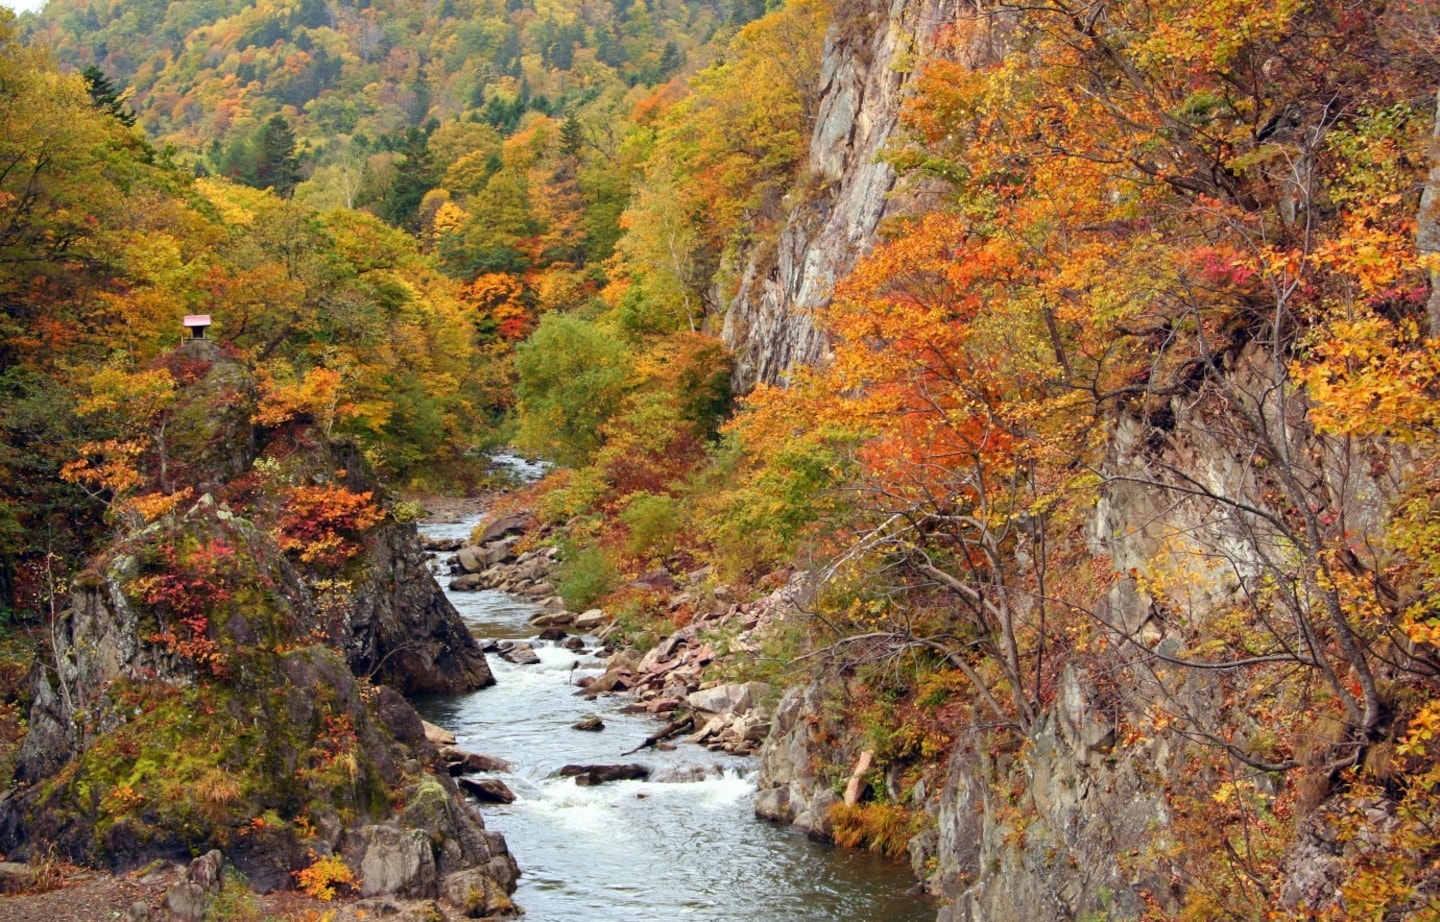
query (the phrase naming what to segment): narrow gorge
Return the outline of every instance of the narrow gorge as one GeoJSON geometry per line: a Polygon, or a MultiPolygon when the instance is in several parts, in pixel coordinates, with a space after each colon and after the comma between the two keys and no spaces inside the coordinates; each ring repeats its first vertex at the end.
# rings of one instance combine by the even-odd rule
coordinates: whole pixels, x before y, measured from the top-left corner
{"type": "Polygon", "coordinates": [[[158,922],[721,920],[1428,920],[1440,913],[1440,208],[1440,18],[1427,0],[997,2],[942,0],[39,0],[39,9],[0,13],[0,778],[0,920],[158,922]]]}

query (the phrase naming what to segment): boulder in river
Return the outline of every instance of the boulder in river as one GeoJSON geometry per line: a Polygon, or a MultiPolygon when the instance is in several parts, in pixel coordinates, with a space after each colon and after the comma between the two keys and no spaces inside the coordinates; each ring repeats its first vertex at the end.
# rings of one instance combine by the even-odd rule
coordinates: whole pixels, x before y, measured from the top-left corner
{"type": "Polygon", "coordinates": [[[460,788],[473,796],[482,803],[493,803],[508,804],[514,802],[516,796],[501,780],[492,778],[477,778],[461,777],[457,781],[460,788]]]}
{"type": "Polygon", "coordinates": [[[519,665],[535,665],[540,663],[540,658],[529,643],[522,642],[501,642],[499,656],[509,662],[519,665]]]}
{"type": "Polygon", "coordinates": [[[451,747],[445,747],[439,752],[450,776],[480,772],[509,772],[514,770],[514,764],[504,759],[491,755],[466,751],[451,747]]]}
{"type": "Polygon", "coordinates": [[[429,742],[438,745],[453,745],[457,741],[453,733],[427,721],[422,721],[425,739],[429,742]]]}
{"type": "Polygon", "coordinates": [[[601,731],[605,728],[605,724],[598,715],[590,714],[578,722],[572,725],[572,729],[580,731],[595,732],[601,731]]]}
{"type": "Polygon", "coordinates": [[[583,786],[595,786],[609,782],[623,780],[643,780],[649,777],[651,770],[646,766],[634,763],[611,765],[566,765],[561,768],[559,774],[563,777],[574,777],[577,784],[583,786]]]}
{"type": "Polygon", "coordinates": [[[447,586],[452,591],[478,591],[485,588],[485,581],[479,574],[467,573],[452,579],[447,586]]]}
{"type": "Polygon", "coordinates": [[[602,609],[591,609],[573,618],[573,625],[576,630],[583,633],[589,633],[604,627],[609,620],[602,609]]]}
{"type": "Polygon", "coordinates": [[[473,546],[461,547],[457,552],[455,560],[461,570],[468,574],[477,574],[489,567],[489,563],[485,558],[483,549],[473,546]]]}
{"type": "Polygon", "coordinates": [[[572,625],[575,621],[575,615],[566,611],[545,611],[531,617],[528,622],[535,627],[564,626],[572,625]]]}
{"type": "Polygon", "coordinates": [[[650,780],[661,783],[692,783],[704,781],[713,777],[719,777],[723,775],[723,768],[717,764],[708,765],[691,764],[687,765],[670,766],[657,771],[650,780]]]}
{"type": "Polygon", "coordinates": [[[629,672],[616,669],[612,669],[586,683],[579,694],[592,698],[604,693],[626,691],[633,686],[633,678],[629,672]]]}

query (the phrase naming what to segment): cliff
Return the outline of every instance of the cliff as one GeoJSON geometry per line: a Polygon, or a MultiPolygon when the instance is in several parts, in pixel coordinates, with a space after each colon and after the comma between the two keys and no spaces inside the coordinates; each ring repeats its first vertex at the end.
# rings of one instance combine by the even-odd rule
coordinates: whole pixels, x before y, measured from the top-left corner
{"type": "MultiPolygon", "coordinates": [[[[1194,917],[1271,912],[1338,918],[1361,912],[1357,873],[1390,874],[1405,882],[1375,905],[1421,905],[1435,890],[1427,867],[1435,842],[1413,819],[1432,810],[1433,754],[1423,745],[1434,698],[1434,653],[1408,619],[1431,609],[1410,568],[1433,569],[1433,545],[1393,536],[1408,507],[1433,517],[1433,437],[1359,387],[1352,398],[1379,408],[1363,425],[1327,430],[1305,364],[1344,351],[1321,325],[1304,341],[1288,293],[1225,291],[1213,316],[1195,308],[1148,339],[1151,366],[1124,383],[1134,398],[1095,400],[1094,451],[1069,455],[1086,480],[1003,523],[968,522],[960,540],[927,542],[953,519],[984,519],[962,461],[918,513],[897,499],[852,558],[879,548],[842,605],[805,625],[828,639],[845,632],[820,621],[899,608],[939,630],[887,636],[875,617],[845,623],[862,652],[806,651],[831,666],[782,701],[762,753],[756,813],[814,834],[904,852],[943,906],[940,920],[1194,917]],[[898,677],[905,647],[936,653],[935,635],[949,661],[971,668],[949,688],[898,677]],[[1026,670],[1005,668],[1005,643],[1018,663],[1016,623],[1032,631],[1026,670]],[[896,807],[919,815],[918,828],[895,827],[896,807]],[[1193,343],[1175,331],[1188,322],[1205,328],[1193,343]],[[847,779],[859,788],[859,804],[840,801],[847,779]],[[945,554],[971,587],[943,572],[945,554]],[[1072,621],[1048,637],[1059,609],[1072,621]],[[1005,703],[976,704],[991,691],[1005,703]]],[[[902,48],[978,63],[987,49],[955,49],[926,30],[947,13],[901,2],[880,16],[839,17],[825,48],[825,104],[810,147],[819,192],[797,205],[771,263],[752,261],[725,328],[738,357],[737,386],[783,381],[788,368],[825,360],[825,338],[814,322],[834,283],[872,243],[883,220],[924,201],[923,188],[902,189],[875,153],[893,135],[910,65],[902,48]]],[[[1331,205],[1320,192],[1297,204],[1292,189],[1257,172],[1248,217],[1282,235],[1331,205]]],[[[1435,326],[1434,266],[1406,267],[1408,287],[1392,308],[1404,323],[1428,294],[1435,326]]],[[[1435,172],[1421,200],[1417,247],[1423,257],[1437,252],[1435,172]]],[[[1396,333],[1397,366],[1430,348],[1396,333]]],[[[1298,146],[1300,133],[1278,116],[1274,136],[1298,146]]],[[[881,366],[888,327],[868,329],[881,366]]],[[[935,453],[921,456],[939,470],[954,457],[935,453]]]]}
{"type": "Polygon", "coordinates": [[[853,0],[838,10],[826,35],[820,75],[819,108],[810,142],[806,175],[790,195],[796,202],[776,241],[756,247],[744,261],[738,289],[727,305],[722,336],[735,355],[734,390],[745,393],[756,383],[781,383],[790,369],[819,361],[826,351],[825,335],[816,325],[816,313],[829,303],[834,286],[876,242],[879,228],[887,216],[912,210],[925,193],[916,187],[896,192],[896,170],[883,156],[896,131],[905,97],[921,59],[948,55],[974,67],[994,59],[1001,36],[978,29],[962,47],[947,35],[947,25],[970,7],[966,0],[853,0]]]}

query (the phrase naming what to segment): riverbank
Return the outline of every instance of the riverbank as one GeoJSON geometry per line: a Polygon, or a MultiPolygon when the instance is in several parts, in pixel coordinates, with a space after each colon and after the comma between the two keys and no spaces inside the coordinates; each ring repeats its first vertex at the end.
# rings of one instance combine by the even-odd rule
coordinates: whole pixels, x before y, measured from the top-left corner
{"type": "MultiPolygon", "coordinates": [[[[664,605],[691,612],[690,623],[662,636],[647,636],[644,651],[621,643],[637,629],[599,612],[567,613],[546,589],[527,597],[495,588],[446,590],[473,633],[499,654],[491,658],[497,681],[491,688],[457,696],[431,696],[416,702],[426,719],[454,733],[459,748],[496,758],[509,767],[475,775],[503,783],[515,797],[512,803],[482,805],[487,827],[503,833],[522,868],[515,899],[531,922],[624,922],[673,917],[749,922],[760,904],[775,922],[930,922],[937,909],[910,892],[913,882],[902,865],[863,851],[835,849],[781,826],[756,819],[753,808],[758,762],[751,753],[765,730],[771,695],[717,671],[760,655],[756,633],[781,593],[748,603],[721,601],[703,587],[703,575],[673,574],[664,605]],[[625,767],[626,779],[592,784],[566,773],[567,765],[625,767]],[[656,739],[686,715],[699,718],[665,739],[656,739]],[[724,728],[738,724],[752,730],[727,737],[724,728]]],[[[492,583],[545,585],[552,573],[527,570],[535,560],[553,560],[535,545],[535,534],[496,530],[489,541],[435,553],[443,585],[457,582],[461,555],[485,562],[507,541],[514,559],[494,560],[479,570],[492,583]]],[[[421,525],[434,548],[468,540],[477,523],[465,520],[421,525]]]]}

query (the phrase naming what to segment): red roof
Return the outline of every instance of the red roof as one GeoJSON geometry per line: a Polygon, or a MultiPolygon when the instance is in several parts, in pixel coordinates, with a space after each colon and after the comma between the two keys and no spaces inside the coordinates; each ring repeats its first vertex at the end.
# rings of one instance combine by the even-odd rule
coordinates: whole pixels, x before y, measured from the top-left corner
{"type": "Polygon", "coordinates": [[[188,327],[210,326],[212,321],[210,315],[185,315],[183,321],[183,326],[188,327]]]}

